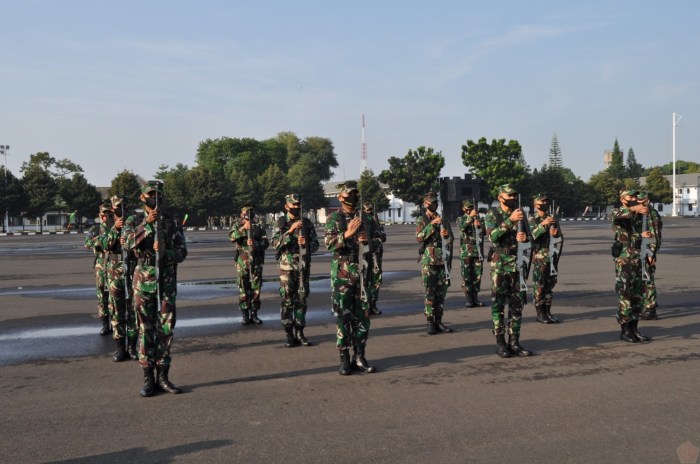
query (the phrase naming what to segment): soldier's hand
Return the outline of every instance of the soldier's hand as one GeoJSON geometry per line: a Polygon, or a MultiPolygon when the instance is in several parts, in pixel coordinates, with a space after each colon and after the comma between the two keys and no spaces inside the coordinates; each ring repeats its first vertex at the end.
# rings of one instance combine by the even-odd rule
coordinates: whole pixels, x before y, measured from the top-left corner
{"type": "Polygon", "coordinates": [[[642,233],[642,237],[647,238],[652,238],[652,233],[649,231],[645,231],[643,232],[642,233]]]}
{"type": "Polygon", "coordinates": [[[301,236],[298,238],[298,242],[299,246],[303,246],[302,247],[306,245],[306,241],[305,237],[301,236]]]}
{"type": "Polygon", "coordinates": [[[358,217],[355,217],[348,223],[348,227],[344,234],[344,238],[349,238],[355,235],[359,229],[361,225],[362,220],[358,217]]]}
{"type": "Polygon", "coordinates": [[[146,222],[150,224],[152,224],[157,220],[158,212],[157,210],[151,210],[146,217],[146,222]]]}
{"type": "Polygon", "coordinates": [[[442,222],[442,218],[440,216],[436,216],[431,222],[432,225],[440,225],[442,222]]]}
{"type": "Polygon", "coordinates": [[[527,242],[527,236],[525,232],[519,232],[516,234],[516,238],[518,242],[527,242]]]}
{"type": "Polygon", "coordinates": [[[518,208],[519,209],[514,210],[509,217],[510,221],[512,222],[516,222],[521,221],[524,217],[522,210],[518,208]]]}
{"type": "Polygon", "coordinates": [[[469,214],[469,216],[474,217],[478,216],[477,215],[477,211],[476,209],[472,209],[469,214]]]}
{"type": "Polygon", "coordinates": [[[358,238],[360,242],[364,245],[365,245],[369,242],[368,241],[367,235],[365,231],[361,231],[358,235],[358,238]]]}
{"type": "Polygon", "coordinates": [[[120,236],[120,243],[123,247],[124,246],[126,241],[125,239],[126,238],[122,236],[121,238],[120,236]]]}
{"type": "Polygon", "coordinates": [[[556,237],[557,236],[559,235],[559,231],[558,228],[552,228],[550,232],[551,235],[556,237]]]}
{"type": "Polygon", "coordinates": [[[249,220],[245,220],[243,224],[243,229],[246,230],[250,230],[251,226],[251,224],[249,220]]]}
{"type": "Polygon", "coordinates": [[[440,234],[441,236],[446,238],[449,237],[449,233],[447,229],[445,228],[441,228],[440,234]]]}
{"type": "Polygon", "coordinates": [[[632,211],[641,214],[648,214],[650,209],[646,206],[639,204],[628,208],[632,211]]]}
{"type": "Polygon", "coordinates": [[[475,228],[476,227],[481,227],[481,221],[477,219],[477,220],[474,221],[475,228]]]}
{"type": "Polygon", "coordinates": [[[547,217],[547,218],[542,221],[542,225],[544,226],[548,226],[554,223],[554,219],[550,216],[547,217]]]}
{"type": "Polygon", "coordinates": [[[153,248],[155,252],[159,251],[159,241],[155,240],[154,243],[153,248]]]}
{"type": "Polygon", "coordinates": [[[123,226],[123,222],[124,222],[123,218],[119,218],[114,222],[114,226],[117,230],[121,230],[123,226]]]}
{"type": "Polygon", "coordinates": [[[254,243],[252,239],[248,239],[246,242],[249,247],[252,247],[254,243]]]}
{"type": "Polygon", "coordinates": [[[302,222],[300,221],[295,221],[289,229],[289,233],[293,233],[295,231],[302,228],[302,222]]]}

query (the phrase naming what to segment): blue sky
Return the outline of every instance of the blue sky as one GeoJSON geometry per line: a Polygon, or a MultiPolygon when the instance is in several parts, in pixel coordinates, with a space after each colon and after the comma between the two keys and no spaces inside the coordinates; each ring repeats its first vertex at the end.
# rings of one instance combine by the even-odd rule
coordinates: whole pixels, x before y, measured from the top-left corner
{"type": "Polygon", "coordinates": [[[123,168],[150,178],[161,164],[192,164],[199,141],[225,136],[267,139],[283,131],[332,139],[340,163],[334,181],[360,175],[361,119],[365,113],[368,166],[376,173],[388,167],[386,160],[420,146],[432,147],[447,157],[443,175],[462,175],[461,146],[468,139],[518,139],[529,164],[536,168],[547,162],[552,137],[556,132],[566,165],[584,180],[603,168],[603,153],[617,138],[625,153],[631,145],[639,162],[646,166],[667,163],[672,157],[672,112],[682,114],[676,137],[678,159],[700,162],[700,60],[699,3],[693,2],[606,1],[602,2],[378,1],[333,2],[329,1],[16,1],[0,0],[0,144],[11,145],[8,167],[19,176],[19,165],[39,150],[79,163],[92,183],[105,186],[123,168]]]}

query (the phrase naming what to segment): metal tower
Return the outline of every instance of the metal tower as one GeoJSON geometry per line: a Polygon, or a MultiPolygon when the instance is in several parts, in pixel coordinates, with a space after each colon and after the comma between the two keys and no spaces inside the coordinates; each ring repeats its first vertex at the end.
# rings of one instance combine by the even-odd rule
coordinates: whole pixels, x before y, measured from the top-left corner
{"type": "Polygon", "coordinates": [[[365,137],[365,117],[363,113],[362,118],[362,122],[361,145],[361,169],[360,176],[367,168],[367,155],[365,137]]]}

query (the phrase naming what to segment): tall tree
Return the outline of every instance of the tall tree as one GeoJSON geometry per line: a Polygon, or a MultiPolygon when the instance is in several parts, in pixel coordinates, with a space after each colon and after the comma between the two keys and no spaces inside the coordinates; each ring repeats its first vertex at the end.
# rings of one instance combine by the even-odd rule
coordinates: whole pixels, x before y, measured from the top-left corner
{"type": "Polygon", "coordinates": [[[624,181],[613,176],[608,170],[605,170],[591,176],[591,177],[588,183],[594,193],[594,197],[592,199],[592,203],[598,206],[604,207],[608,205],[616,204],[619,200],[619,192],[625,186],[624,181]]]}
{"type": "MultiPolygon", "coordinates": [[[[55,198],[58,193],[58,188],[56,180],[52,177],[51,173],[40,164],[26,165],[23,164],[23,171],[24,171],[22,183],[28,199],[26,211],[28,217],[42,217],[55,202],[55,198]]],[[[43,231],[43,222],[41,221],[40,227],[43,231]]]]}
{"type": "Polygon", "coordinates": [[[628,151],[627,159],[626,164],[626,176],[632,178],[636,179],[643,176],[644,170],[643,166],[639,163],[637,161],[632,147],[630,147],[628,151]]]}
{"type": "Polygon", "coordinates": [[[615,139],[612,155],[611,161],[606,171],[614,178],[621,181],[626,177],[626,172],[623,160],[623,153],[619,146],[618,140],[615,139]]]}
{"type": "Polygon", "coordinates": [[[160,165],[155,177],[163,182],[164,193],[168,208],[174,210],[181,217],[188,213],[191,205],[191,196],[188,187],[187,178],[189,171],[188,167],[181,163],[177,163],[175,167],[170,169],[168,165],[160,165]]]}
{"type": "Polygon", "coordinates": [[[374,210],[378,213],[386,210],[390,207],[390,203],[386,195],[385,191],[382,187],[379,181],[371,169],[365,169],[361,175],[358,184],[358,188],[363,201],[364,202],[368,202],[374,205],[374,210]]]}
{"type": "Polygon", "coordinates": [[[140,195],[141,183],[140,179],[131,170],[123,170],[115,176],[108,191],[110,197],[115,195],[120,196],[125,196],[130,205],[136,205],[139,200],[140,195]]]}
{"type": "Polygon", "coordinates": [[[258,210],[264,213],[276,213],[284,210],[285,196],[290,193],[286,174],[277,165],[273,164],[268,167],[265,172],[258,177],[257,182],[262,191],[261,201],[258,210]]]}
{"type": "Polygon", "coordinates": [[[549,152],[549,166],[553,168],[562,168],[563,166],[562,154],[557,137],[556,132],[552,139],[552,140],[549,152]]]}
{"type": "Polygon", "coordinates": [[[643,188],[649,192],[651,202],[657,203],[668,204],[672,203],[673,199],[673,194],[671,185],[668,179],[664,175],[660,167],[652,168],[647,176],[643,188]]]}
{"type": "Polygon", "coordinates": [[[101,195],[95,186],[89,183],[82,173],[78,172],[73,175],[72,179],[65,181],[60,187],[59,192],[69,211],[73,211],[77,210],[79,217],[96,217],[99,206],[103,199],[101,195]]]}
{"type": "Polygon", "coordinates": [[[0,170],[0,187],[2,190],[0,194],[0,217],[2,217],[3,227],[5,223],[5,214],[8,213],[10,217],[17,216],[26,209],[28,202],[20,179],[16,178],[11,171],[3,167],[0,170]]]}
{"type": "Polygon", "coordinates": [[[418,205],[422,204],[422,197],[427,192],[438,188],[438,181],[441,170],[444,166],[445,160],[441,152],[434,152],[433,148],[428,148],[421,146],[414,150],[409,150],[404,158],[390,157],[388,161],[389,169],[382,171],[379,176],[379,181],[387,184],[394,195],[404,200],[418,205]]]}
{"type": "Polygon", "coordinates": [[[469,140],[462,147],[462,159],[465,166],[470,169],[471,173],[485,181],[492,198],[496,198],[498,194],[498,186],[508,183],[520,184],[526,179],[529,169],[523,158],[522,149],[518,141],[512,139],[506,143],[506,139],[493,139],[490,145],[483,136],[476,142],[469,140]]]}

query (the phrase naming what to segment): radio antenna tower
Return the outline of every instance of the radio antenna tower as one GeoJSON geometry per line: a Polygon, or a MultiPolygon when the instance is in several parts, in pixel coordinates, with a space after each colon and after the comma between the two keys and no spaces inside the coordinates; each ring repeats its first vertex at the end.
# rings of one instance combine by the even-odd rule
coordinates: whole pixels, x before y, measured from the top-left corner
{"type": "Polygon", "coordinates": [[[362,118],[361,153],[361,174],[367,170],[367,155],[365,137],[365,117],[363,113],[362,118]]]}

